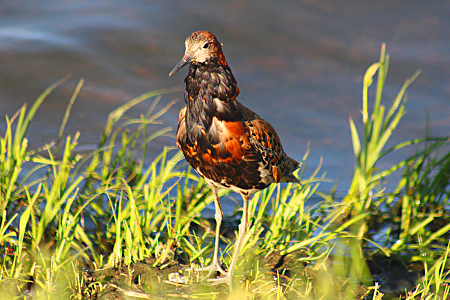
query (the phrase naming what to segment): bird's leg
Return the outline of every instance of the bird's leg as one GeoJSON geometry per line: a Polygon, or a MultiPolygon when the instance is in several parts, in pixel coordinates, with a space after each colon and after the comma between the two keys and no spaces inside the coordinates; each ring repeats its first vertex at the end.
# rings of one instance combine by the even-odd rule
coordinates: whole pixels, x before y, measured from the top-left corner
{"type": "Polygon", "coordinates": [[[195,268],[194,271],[208,271],[210,272],[203,278],[206,279],[211,276],[214,272],[219,271],[223,276],[227,274],[222,268],[219,263],[218,257],[220,237],[220,230],[223,214],[220,202],[217,191],[217,187],[210,185],[213,192],[215,207],[216,232],[215,239],[215,243],[213,261],[209,266],[201,268],[195,268]]]}
{"type": "Polygon", "coordinates": [[[239,235],[237,241],[235,245],[235,249],[230,267],[228,272],[225,277],[213,279],[210,279],[207,281],[214,285],[224,283],[228,283],[232,290],[232,278],[237,261],[247,231],[248,223],[248,209],[249,195],[241,194],[243,198],[243,213],[239,227],[239,235]]]}

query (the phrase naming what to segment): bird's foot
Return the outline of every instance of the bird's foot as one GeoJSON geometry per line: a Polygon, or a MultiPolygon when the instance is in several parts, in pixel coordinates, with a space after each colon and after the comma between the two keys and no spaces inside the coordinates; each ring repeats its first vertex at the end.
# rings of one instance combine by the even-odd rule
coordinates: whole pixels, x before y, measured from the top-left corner
{"type": "Polygon", "coordinates": [[[230,292],[231,294],[233,291],[233,285],[232,276],[230,272],[229,272],[223,277],[215,278],[211,278],[207,279],[207,285],[215,285],[226,284],[229,286],[230,292]]]}
{"type": "MultiPolygon", "coordinates": [[[[199,268],[194,268],[193,270],[198,272],[207,271],[208,271],[208,274],[204,277],[203,277],[202,281],[208,280],[209,281],[211,279],[207,279],[216,272],[218,272],[222,274],[223,275],[227,275],[228,273],[223,270],[219,263],[213,263],[209,265],[210,266],[199,268]]],[[[212,280],[214,280],[213,278],[212,280]]]]}
{"type": "Polygon", "coordinates": [[[231,289],[232,285],[232,278],[228,272],[224,277],[215,278],[211,278],[207,279],[207,283],[211,285],[217,285],[225,283],[229,285],[231,289]]]}

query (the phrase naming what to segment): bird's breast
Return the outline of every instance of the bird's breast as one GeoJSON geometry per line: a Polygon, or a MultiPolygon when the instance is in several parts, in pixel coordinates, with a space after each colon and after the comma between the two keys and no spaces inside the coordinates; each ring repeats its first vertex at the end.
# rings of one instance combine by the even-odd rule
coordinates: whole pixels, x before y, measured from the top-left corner
{"type": "Polygon", "coordinates": [[[187,106],[184,117],[180,119],[177,134],[177,145],[183,153],[187,161],[197,172],[201,176],[216,183],[221,186],[241,191],[246,190],[262,189],[275,180],[265,168],[261,155],[254,146],[250,143],[248,132],[244,121],[232,121],[222,120],[216,116],[211,117],[210,126],[207,128],[198,123],[191,121],[195,118],[189,118],[190,111],[187,106]]]}

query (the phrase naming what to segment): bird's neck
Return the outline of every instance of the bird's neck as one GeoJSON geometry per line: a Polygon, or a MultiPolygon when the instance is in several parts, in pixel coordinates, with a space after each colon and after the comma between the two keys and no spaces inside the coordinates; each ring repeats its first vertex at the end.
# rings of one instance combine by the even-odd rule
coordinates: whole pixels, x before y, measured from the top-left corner
{"type": "Polygon", "coordinates": [[[206,130],[210,126],[213,117],[223,120],[231,121],[241,119],[243,111],[242,105],[235,100],[239,93],[239,89],[236,81],[229,67],[221,61],[215,58],[203,63],[197,63],[195,62],[190,65],[189,73],[185,80],[186,86],[185,102],[186,100],[188,118],[200,125],[206,130]]]}

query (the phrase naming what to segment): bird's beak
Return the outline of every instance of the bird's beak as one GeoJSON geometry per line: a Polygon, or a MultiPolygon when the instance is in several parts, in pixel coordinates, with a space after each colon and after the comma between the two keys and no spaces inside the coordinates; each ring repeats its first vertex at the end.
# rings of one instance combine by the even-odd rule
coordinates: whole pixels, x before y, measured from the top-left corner
{"type": "Polygon", "coordinates": [[[185,55],[182,59],[174,68],[169,74],[169,77],[176,73],[176,72],[187,64],[192,60],[192,56],[187,54],[185,54],[185,55]]]}

